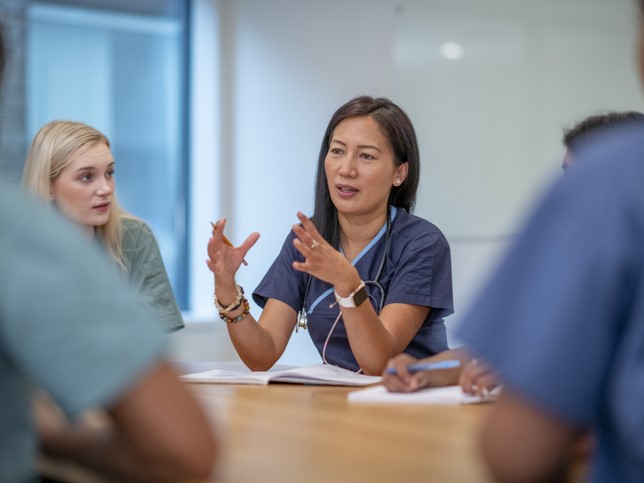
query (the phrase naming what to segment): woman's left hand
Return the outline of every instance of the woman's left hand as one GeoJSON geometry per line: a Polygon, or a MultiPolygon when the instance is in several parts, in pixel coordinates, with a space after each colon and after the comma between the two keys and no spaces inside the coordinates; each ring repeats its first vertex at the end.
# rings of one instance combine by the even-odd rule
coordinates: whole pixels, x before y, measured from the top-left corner
{"type": "Polygon", "coordinates": [[[358,277],[357,272],[346,258],[326,241],[319,233],[309,218],[299,211],[298,217],[302,225],[294,225],[293,228],[296,238],[293,243],[295,247],[305,258],[304,262],[293,262],[294,269],[307,273],[336,287],[346,280],[347,286],[345,291],[350,292],[359,284],[353,278],[346,277],[353,270],[358,277]]]}
{"type": "Polygon", "coordinates": [[[501,384],[501,377],[492,369],[490,365],[481,359],[473,358],[464,367],[459,378],[459,384],[462,388],[463,392],[470,395],[482,396],[484,397],[501,384]]]}

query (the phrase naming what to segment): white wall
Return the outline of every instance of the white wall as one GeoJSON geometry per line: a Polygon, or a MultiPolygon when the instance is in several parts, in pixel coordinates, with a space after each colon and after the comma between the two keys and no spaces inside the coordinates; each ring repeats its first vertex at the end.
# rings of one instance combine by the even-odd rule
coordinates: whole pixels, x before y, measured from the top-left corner
{"type": "MultiPolygon", "coordinates": [[[[227,236],[236,243],[255,230],[262,236],[247,258],[250,265],[241,269],[238,281],[251,292],[274,259],[299,209],[311,213],[314,169],[322,133],[334,109],[356,94],[385,95],[399,103],[410,115],[420,140],[423,174],[416,213],[435,222],[445,233],[452,247],[456,314],[448,319],[448,332],[451,336],[480,284],[503,250],[546,180],[559,174],[561,129],[590,114],[603,109],[643,109],[633,58],[635,19],[632,0],[544,0],[537,2],[510,0],[319,0],[199,0],[195,2],[195,72],[193,106],[200,134],[192,160],[206,168],[195,170],[194,212],[194,319],[202,321],[173,336],[176,357],[195,360],[235,358],[223,326],[212,307],[212,279],[203,262],[209,219],[228,217],[227,236]],[[440,46],[448,40],[463,45],[463,58],[451,61],[440,56],[440,46]]],[[[294,336],[282,363],[305,363],[320,360],[306,333],[294,336]]]]}
{"type": "Polygon", "coordinates": [[[432,220],[444,231],[452,247],[456,313],[449,319],[448,332],[458,325],[479,285],[515,232],[545,182],[561,174],[560,165],[564,150],[561,142],[562,128],[600,110],[642,109],[642,100],[634,60],[636,17],[632,0],[567,0],[543,0],[536,2],[509,0],[401,0],[396,2],[393,44],[393,96],[408,112],[417,128],[424,170],[416,213],[432,220]],[[450,60],[441,55],[440,48],[446,41],[462,45],[463,55],[459,60],[450,60]]]}
{"type": "MultiPolygon", "coordinates": [[[[347,100],[359,94],[391,95],[391,46],[392,28],[391,3],[387,0],[331,0],[322,2],[283,0],[259,0],[229,1],[202,0],[195,2],[194,47],[198,53],[193,72],[206,74],[210,86],[194,80],[199,91],[193,93],[194,124],[203,133],[198,141],[208,149],[203,157],[199,149],[193,151],[193,162],[210,164],[205,175],[195,172],[193,180],[199,187],[192,204],[198,209],[193,224],[195,281],[193,302],[194,312],[186,317],[197,322],[171,337],[176,358],[198,360],[235,357],[222,322],[217,319],[212,303],[212,279],[204,263],[209,219],[227,218],[226,236],[237,244],[255,230],[262,236],[247,258],[249,265],[239,270],[238,281],[249,293],[257,285],[277,254],[296,217],[297,210],[311,213],[315,165],[324,129],[334,110],[347,100]],[[209,114],[216,107],[221,117],[208,120],[209,114]],[[209,58],[216,66],[207,68],[209,58]],[[220,77],[211,79],[215,71],[220,77]],[[204,97],[200,89],[208,90],[204,97]]],[[[293,363],[318,362],[319,357],[307,334],[301,332],[293,337],[282,362],[293,363]]],[[[252,312],[259,315],[259,309],[252,304],[252,312]]]]}

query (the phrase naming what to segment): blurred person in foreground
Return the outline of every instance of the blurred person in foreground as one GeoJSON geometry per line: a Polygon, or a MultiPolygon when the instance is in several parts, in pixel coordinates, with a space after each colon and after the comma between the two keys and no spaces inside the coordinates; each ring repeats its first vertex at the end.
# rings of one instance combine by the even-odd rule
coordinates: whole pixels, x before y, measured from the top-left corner
{"type": "MultiPolygon", "coordinates": [[[[32,482],[38,449],[45,455],[73,462],[118,481],[170,481],[208,477],[213,470],[217,447],[205,415],[162,356],[164,338],[158,323],[127,290],[113,269],[90,248],[64,220],[24,197],[18,188],[0,181],[0,368],[0,393],[2,397],[0,416],[0,482],[32,482]],[[44,388],[64,411],[64,415],[52,412],[52,407],[40,403],[32,413],[31,402],[36,384],[44,388]],[[90,408],[105,408],[108,424],[100,426],[86,424],[77,417],[90,408]]],[[[4,65],[4,51],[0,26],[0,79],[4,65]]]]}
{"type": "MultiPolygon", "coordinates": [[[[399,355],[389,360],[388,367],[395,369],[395,373],[383,373],[384,384],[392,392],[412,392],[427,387],[434,387],[451,384],[458,384],[466,394],[486,397],[501,384],[500,376],[485,360],[473,356],[465,346],[419,360],[406,354],[399,355]],[[461,363],[461,367],[437,371],[423,371],[411,374],[408,370],[408,366],[419,362],[426,363],[437,362],[446,359],[458,359],[461,363]]],[[[568,170],[573,164],[577,154],[584,145],[598,136],[607,134],[628,126],[640,124],[644,121],[644,114],[637,111],[609,111],[590,115],[564,130],[562,141],[566,149],[562,164],[563,170],[568,170]]],[[[580,452],[585,454],[589,452],[591,445],[582,443],[580,452]]]]}
{"type": "MultiPolygon", "coordinates": [[[[459,331],[460,338],[501,373],[505,389],[491,410],[482,432],[482,453],[496,481],[519,482],[563,481],[567,476],[579,433],[593,432],[597,440],[588,474],[590,482],[644,482],[644,355],[644,127],[636,122],[617,131],[596,136],[575,153],[575,167],[550,188],[527,221],[515,243],[472,308],[459,331]]],[[[644,31],[640,23],[639,70],[644,73],[644,31]]],[[[640,0],[640,15],[644,10],[644,1],[640,0]]]]}

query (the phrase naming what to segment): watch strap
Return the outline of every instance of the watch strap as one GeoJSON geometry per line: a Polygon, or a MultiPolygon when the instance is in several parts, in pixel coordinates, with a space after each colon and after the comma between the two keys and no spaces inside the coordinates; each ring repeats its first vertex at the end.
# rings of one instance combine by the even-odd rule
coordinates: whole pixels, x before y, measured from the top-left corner
{"type": "Polygon", "coordinates": [[[341,306],[347,308],[354,308],[360,306],[368,297],[366,289],[365,282],[361,280],[359,286],[350,294],[346,297],[343,297],[338,294],[337,291],[334,291],[335,298],[337,303],[341,306]]]}

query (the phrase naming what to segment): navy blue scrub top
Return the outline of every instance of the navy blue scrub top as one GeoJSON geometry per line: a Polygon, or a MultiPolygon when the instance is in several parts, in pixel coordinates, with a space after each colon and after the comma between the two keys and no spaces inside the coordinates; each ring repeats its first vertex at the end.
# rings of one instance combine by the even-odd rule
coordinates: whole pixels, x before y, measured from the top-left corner
{"type": "MultiPolygon", "coordinates": [[[[404,352],[419,358],[429,356],[448,349],[447,340],[443,318],[453,313],[453,304],[450,251],[449,244],[442,233],[435,225],[400,208],[391,207],[391,226],[390,245],[384,268],[379,280],[385,292],[385,304],[400,303],[432,307],[429,315],[404,352]]],[[[262,309],[269,298],[277,299],[287,304],[297,312],[302,306],[308,274],[292,269],[292,261],[303,261],[304,257],[293,246],[294,234],[292,230],[287,237],[278,256],[252,295],[254,300],[262,309]]],[[[306,302],[308,318],[308,331],[320,355],[329,332],[340,311],[339,306],[329,307],[335,301],[332,285],[312,277],[306,302]]],[[[386,224],[375,237],[352,262],[365,282],[373,280],[381,263],[385,248],[386,224]]],[[[332,335],[326,348],[326,362],[355,371],[360,369],[349,345],[344,325],[341,318],[332,335]]],[[[378,305],[379,291],[367,283],[368,291],[375,309],[378,305]]]]}

